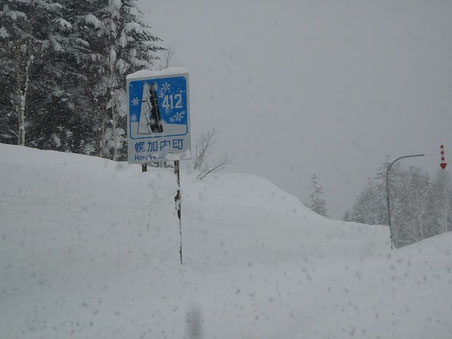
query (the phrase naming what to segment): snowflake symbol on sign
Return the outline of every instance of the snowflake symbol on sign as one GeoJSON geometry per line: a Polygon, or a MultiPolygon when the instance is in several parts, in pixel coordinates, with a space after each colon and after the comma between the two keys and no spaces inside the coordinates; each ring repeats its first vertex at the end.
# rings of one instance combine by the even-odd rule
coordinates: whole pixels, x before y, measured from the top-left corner
{"type": "Polygon", "coordinates": [[[183,120],[185,113],[184,111],[180,112],[179,112],[175,114],[173,119],[175,120],[173,121],[181,122],[183,120]]]}
{"type": "Polygon", "coordinates": [[[169,91],[170,90],[170,86],[171,86],[169,83],[165,81],[162,86],[162,90],[165,92],[169,91]]]}
{"type": "Polygon", "coordinates": [[[137,106],[139,103],[139,99],[136,97],[132,99],[132,104],[133,106],[137,106]]]}

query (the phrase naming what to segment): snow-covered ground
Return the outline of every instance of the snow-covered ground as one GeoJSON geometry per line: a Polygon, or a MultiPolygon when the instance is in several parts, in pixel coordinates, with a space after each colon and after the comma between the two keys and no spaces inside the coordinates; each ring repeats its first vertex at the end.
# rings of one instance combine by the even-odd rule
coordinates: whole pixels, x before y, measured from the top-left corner
{"type": "Polygon", "coordinates": [[[179,265],[179,227],[174,207],[175,177],[170,169],[154,169],[142,174],[140,167],[86,156],[43,151],[0,144],[0,338],[328,338],[452,338],[452,234],[445,234],[396,251],[389,251],[387,228],[331,221],[311,213],[296,199],[262,178],[249,175],[224,173],[198,181],[195,174],[184,168],[182,172],[184,265],[179,265]]]}

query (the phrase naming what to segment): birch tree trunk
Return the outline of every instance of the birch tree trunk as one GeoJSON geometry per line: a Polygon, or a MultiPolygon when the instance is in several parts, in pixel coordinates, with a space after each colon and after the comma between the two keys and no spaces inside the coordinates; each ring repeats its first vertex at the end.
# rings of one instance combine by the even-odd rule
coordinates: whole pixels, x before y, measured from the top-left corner
{"type": "Polygon", "coordinates": [[[100,136],[100,146],[99,144],[100,150],[100,156],[102,157],[106,157],[105,146],[105,120],[104,113],[101,113],[101,117],[100,136]]]}
{"type": "Polygon", "coordinates": [[[117,122],[117,114],[116,109],[115,100],[113,96],[114,92],[113,88],[110,88],[111,98],[111,104],[112,124],[112,129],[113,149],[113,160],[116,161],[118,157],[118,151],[117,122]]]}
{"type": "Polygon", "coordinates": [[[114,95],[115,93],[114,67],[116,59],[116,54],[115,50],[111,47],[108,58],[109,82],[109,95],[110,101],[112,128],[112,134],[111,138],[112,138],[113,153],[112,160],[117,160],[118,156],[118,147],[117,124],[117,114],[114,95]]]}
{"type": "Polygon", "coordinates": [[[30,54],[25,62],[25,66],[23,69],[23,73],[19,76],[18,81],[16,93],[18,97],[18,104],[16,107],[16,112],[18,119],[18,145],[24,146],[26,141],[26,105],[28,92],[29,88],[30,70],[33,60],[33,56],[30,54]]]}

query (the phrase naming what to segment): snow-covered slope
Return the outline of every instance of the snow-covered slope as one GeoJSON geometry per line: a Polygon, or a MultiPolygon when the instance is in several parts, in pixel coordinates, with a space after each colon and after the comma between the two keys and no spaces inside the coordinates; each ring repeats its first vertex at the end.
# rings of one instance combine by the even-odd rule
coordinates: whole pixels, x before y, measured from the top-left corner
{"type": "Polygon", "coordinates": [[[174,207],[175,179],[171,169],[154,169],[142,174],[139,167],[85,156],[44,151],[0,144],[0,338],[346,338],[452,338],[452,292],[451,234],[447,234],[398,251],[389,251],[387,228],[332,221],[319,217],[306,209],[299,201],[264,179],[249,175],[225,173],[198,181],[188,169],[182,170],[184,266],[179,264],[179,227],[174,207]]]}

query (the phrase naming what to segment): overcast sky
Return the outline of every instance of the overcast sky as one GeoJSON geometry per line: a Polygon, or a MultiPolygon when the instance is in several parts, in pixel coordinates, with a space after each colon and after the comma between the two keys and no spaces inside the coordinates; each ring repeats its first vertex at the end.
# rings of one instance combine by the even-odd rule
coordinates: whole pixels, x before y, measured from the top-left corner
{"type": "MultiPolygon", "coordinates": [[[[191,122],[193,137],[208,127],[217,127],[221,141],[218,150],[232,155],[237,160],[231,170],[258,174],[305,201],[311,176],[315,172],[323,183],[330,216],[340,219],[347,208],[351,207],[356,197],[388,155],[391,160],[405,154],[439,152],[440,144],[446,144],[446,157],[452,162],[452,1],[378,0],[332,1],[273,1],[219,0],[200,1],[180,0],[142,0],[142,8],[155,34],[175,50],[174,66],[186,67],[190,74],[191,122]]],[[[413,164],[434,172],[440,165],[439,155],[404,161],[405,165],[413,164]]]]}

